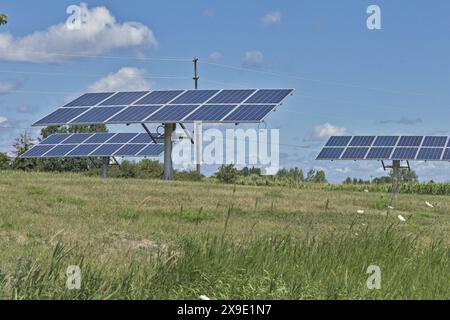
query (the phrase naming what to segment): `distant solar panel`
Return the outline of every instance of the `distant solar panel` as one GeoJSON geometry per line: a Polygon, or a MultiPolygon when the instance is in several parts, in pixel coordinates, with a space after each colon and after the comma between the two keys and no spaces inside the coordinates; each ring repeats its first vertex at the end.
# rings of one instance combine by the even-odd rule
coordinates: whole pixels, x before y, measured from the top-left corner
{"type": "Polygon", "coordinates": [[[159,143],[155,144],[151,138],[146,134],[149,139],[144,140],[142,134],[134,133],[97,133],[93,134],[87,133],[77,133],[73,134],[55,134],[50,136],[39,144],[34,146],[29,150],[20,156],[23,158],[46,158],[59,157],[63,158],[68,157],[95,157],[118,156],[159,156],[163,151],[163,144],[159,143]],[[67,143],[70,139],[73,143],[67,143]],[[138,140],[142,142],[137,143],[138,140]],[[49,142],[53,144],[46,144],[49,142]]]}
{"type": "Polygon", "coordinates": [[[343,147],[347,146],[350,141],[353,138],[350,136],[332,136],[328,141],[326,144],[326,147],[330,147],[332,146],[334,147],[339,146],[343,146],[343,147]]]}
{"type": "Polygon", "coordinates": [[[201,121],[218,121],[222,119],[237,107],[237,105],[218,105],[206,104],[199,108],[184,120],[201,121]]]}
{"type": "Polygon", "coordinates": [[[269,112],[275,109],[288,95],[292,94],[293,89],[247,89],[223,90],[186,90],[148,91],[105,93],[88,93],[74,100],[33,124],[37,126],[76,124],[140,123],[163,122],[183,122],[206,121],[219,123],[224,122],[252,122],[257,123],[263,121],[269,112]],[[231,105],[237,106],[231,111],[231,105]],[[194,112],[194,105],[198,112],[194,112]],[[178,107],[185,106],[190,109],[178,107]]]}
{"type": "Polygon", "coordinates": [[[423,139],[423,136],[402,136],[399,141],[398,144],[399,147],[418,147],[420,146],[423,139]]]}
{"type": "Polygon", "coordinates": [[[127,105],[131,104],[148,93],[150,92],[148,91],[143,91],[139,92],[119,92],[114,95],[101,103],[100,104],[101,106],[116,105],[127,105]]]}
{"type": "Polygon", "coordinates": [[[416,156],[418,152],[419,148],[405,147],[397,147],[394,151],[391,157],[392,160],[415,160],[416,156]]]}
{"type": "Polygon", "coordinates": [[[367,146],[371,146],[374,140],[375,140],[375,136],[356,136],[354,137],[353,137],[350,143],[350,146],[359,146],[363,147],[367,146]]]}
{"type": "Polygon", "coordinates": [[[417,160],[441,160],[442,155],[444,151],[444,149],[442,148],[421,148],[417,156],[417,160]]]}
{"type": "Polygon", "coordinates": [[[183,94],[170,103],[173,104],[200,104],[204,103],[213,96],[220,91],[218,90],[188,90],[183,94]]]}
{"type": "Polygon", "coordinates": [[[446,136],[426,136],[424,140],[422,146],[425,147],[444,147],[446,146],[447,138],[446,136]]]}
{"type": "Polygon", "coordinates": [[[87,93],[83,95],[69,103],[65,105],[65,107],[84,106],[92,106],[96,105],[114,94],[113,92],[108,92],[106,93],[87,93]]]}
{"type": "Polygon", "coordinates": [[[399,140],[399,136],[378,136],[375,141],[373,145],[373,146],[386,147],[392,147],[396,145],[398,140],[399,140]]]}
{"type": "Polygon", "coordinates": [[[282,102],[288,95],[289,95],[294,91],[291,89],[262,89],[245,101],[245,103],[278,104],[282,102]]]}
{"type": "Polygon", "coordinates": [[[385,159],[389,159],[392,153],[393,149],[392,147],[374,147],[369,150],[369,152],[366,158],[369,159],[381,159],[381,160],[385,159]]]}
{"type": "Polygon", "coordinates": [[[450,138],[446,136],[353,136],[332,136],[327,142],[317,158],[319,160],[406,160],[429,161],[450,161],[450,148],[445,149],[445,145],[449,143],[450,138]]]}
{"type": "Polygon", "coordinates": [[[348,147],[345,151],[341,158],[343,159],[354,160],[364,159],[369,150],[369,148],[365,147],[348,147]]]}
{"type": "Polygon", "coordinates": [[[341,156],[345,149],[346,148],[330,148],[324,147],[326,148],[323,148],[317,158],[317,159],[322,160],[338,160],[341,156]]]}
{"type": "Polygon", "coordinates": [[[221,92],[208,101],[208,103],[217,104],[239,104],[243,102],[253,93],[257,90],[222,90],[221,92]]]}
{"type": "Polygon", "coordinates": [[[222,121],[226,122],[257,122],[261,121],[274,109],[276,105],[249,105],[245,104],[240,106],[236,109],[228,116],[222,121]]]}
{"type": "Polygon", "coordinates": [[[169,103],[172,100],[185,91],[181,90],[174,90],[172,91],[154,91],[144,97],[138,101],[133,104],[138,105],[146,105],[150,104],[161,105],[169,103]]]}

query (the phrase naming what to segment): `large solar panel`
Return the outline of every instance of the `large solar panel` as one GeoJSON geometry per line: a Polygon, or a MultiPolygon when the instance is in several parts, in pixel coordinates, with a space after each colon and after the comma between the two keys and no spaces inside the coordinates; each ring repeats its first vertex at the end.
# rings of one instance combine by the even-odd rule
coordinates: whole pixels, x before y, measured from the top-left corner
{"type": "Polygon", "coordinates": [[[332,136],[327,142],[318,155],[317,160],[406,160],[429,161],[450,161],[450,148],[445,148],[450,142],[450,137],[444,136],[332,136]]]}
{"type": "Polygon", "coordinates": [[[282,103],[287,96],[293,93],[293,89],[247,89],[223,90],[180,90],[94,93],[87,93],[53,112],[34,123],[35,126],[78,124],[140,123],[183,122],[205,121],[221,123],[235,123],[244,122],[257,123],[263,121],[269,113],[282,103]]]}
{"type": "Polygon", "coordinates": [[[164,151],[164,145],[160,142],[162,138],[154,134],[158,143],[155,144],[148,134],[134,133],[76,133],[72,134],[55,134],[50,136],[21,155],[21,158],[48,158],[87,157],[125,156],[136,157],[143,157],[147,156],[152,157],[158,156],[164,151]],[[147,137],[145,140],[144,135],[147,137]]]}

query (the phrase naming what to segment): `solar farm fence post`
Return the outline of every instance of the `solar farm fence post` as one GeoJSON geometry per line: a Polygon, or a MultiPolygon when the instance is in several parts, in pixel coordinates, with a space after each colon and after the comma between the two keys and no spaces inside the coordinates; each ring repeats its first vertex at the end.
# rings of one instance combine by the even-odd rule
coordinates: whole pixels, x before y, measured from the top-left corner
{"type": "Polygon", "coordinates": [[[393,160],[392,167],[393,172],[392,179],[392,191],[395,195],[396,194],[399,192],[399,188],[400,170],[400,160],[393,160]]]}
{"type": "Polygon", "coordinates": [[[173,134],[175,124],[171,123],[165,123],[164,126],[164,170],[163,179],[166,180],[173,180],[173,176],[172,155],[172,132],[173,134]]]}
{"type": "Polygon", "coordinates": [[[110,161],[109,157],[104,157],[103,160],[103,178],[107,178],[108,177],[109,167],[109,161],[110,161]]]}

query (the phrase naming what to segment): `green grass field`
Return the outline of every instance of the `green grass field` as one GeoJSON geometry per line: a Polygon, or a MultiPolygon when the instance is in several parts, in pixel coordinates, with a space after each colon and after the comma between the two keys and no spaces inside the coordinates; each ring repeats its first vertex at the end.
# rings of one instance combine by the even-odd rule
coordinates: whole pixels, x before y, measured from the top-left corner
{"type": "Polygon", "coordinates": [[[25,173],[0,170],[0,299],[176,299],[180,298],[197,299],[200,294],[215,299],[407,299],[450,298],[450,197],[406,194],[394,198],[388,193],[334,190],[326,186],[306,185],[299,187],[267,187],[226,185],[210,182],[167,182],[158,180],[106,179],[67,174],[25,173]],[[66,286],[68,265],[79,265],[82,273],[81,290],[68,290],[66,286]],[[381,267],[381,289],[369,290],[365,284],[369,276],[366,271],[370,264],[381,267]],[[405,223],[399,220],[398,215],[406,217],[405,223]]]}

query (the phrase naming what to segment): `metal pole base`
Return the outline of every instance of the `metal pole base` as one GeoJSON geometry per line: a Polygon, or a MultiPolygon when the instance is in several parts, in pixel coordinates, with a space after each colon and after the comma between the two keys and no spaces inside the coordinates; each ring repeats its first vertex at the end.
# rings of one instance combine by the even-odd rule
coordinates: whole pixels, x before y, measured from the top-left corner
{"type": "Polygon", "coordinates": [[[174,178],[173,174],[172,155],[172,134],[174,130],[174,126],[176,126],[172,123],[165,123],[164,126],[164,169],[163,180],[173,180],[174,178]]]}

